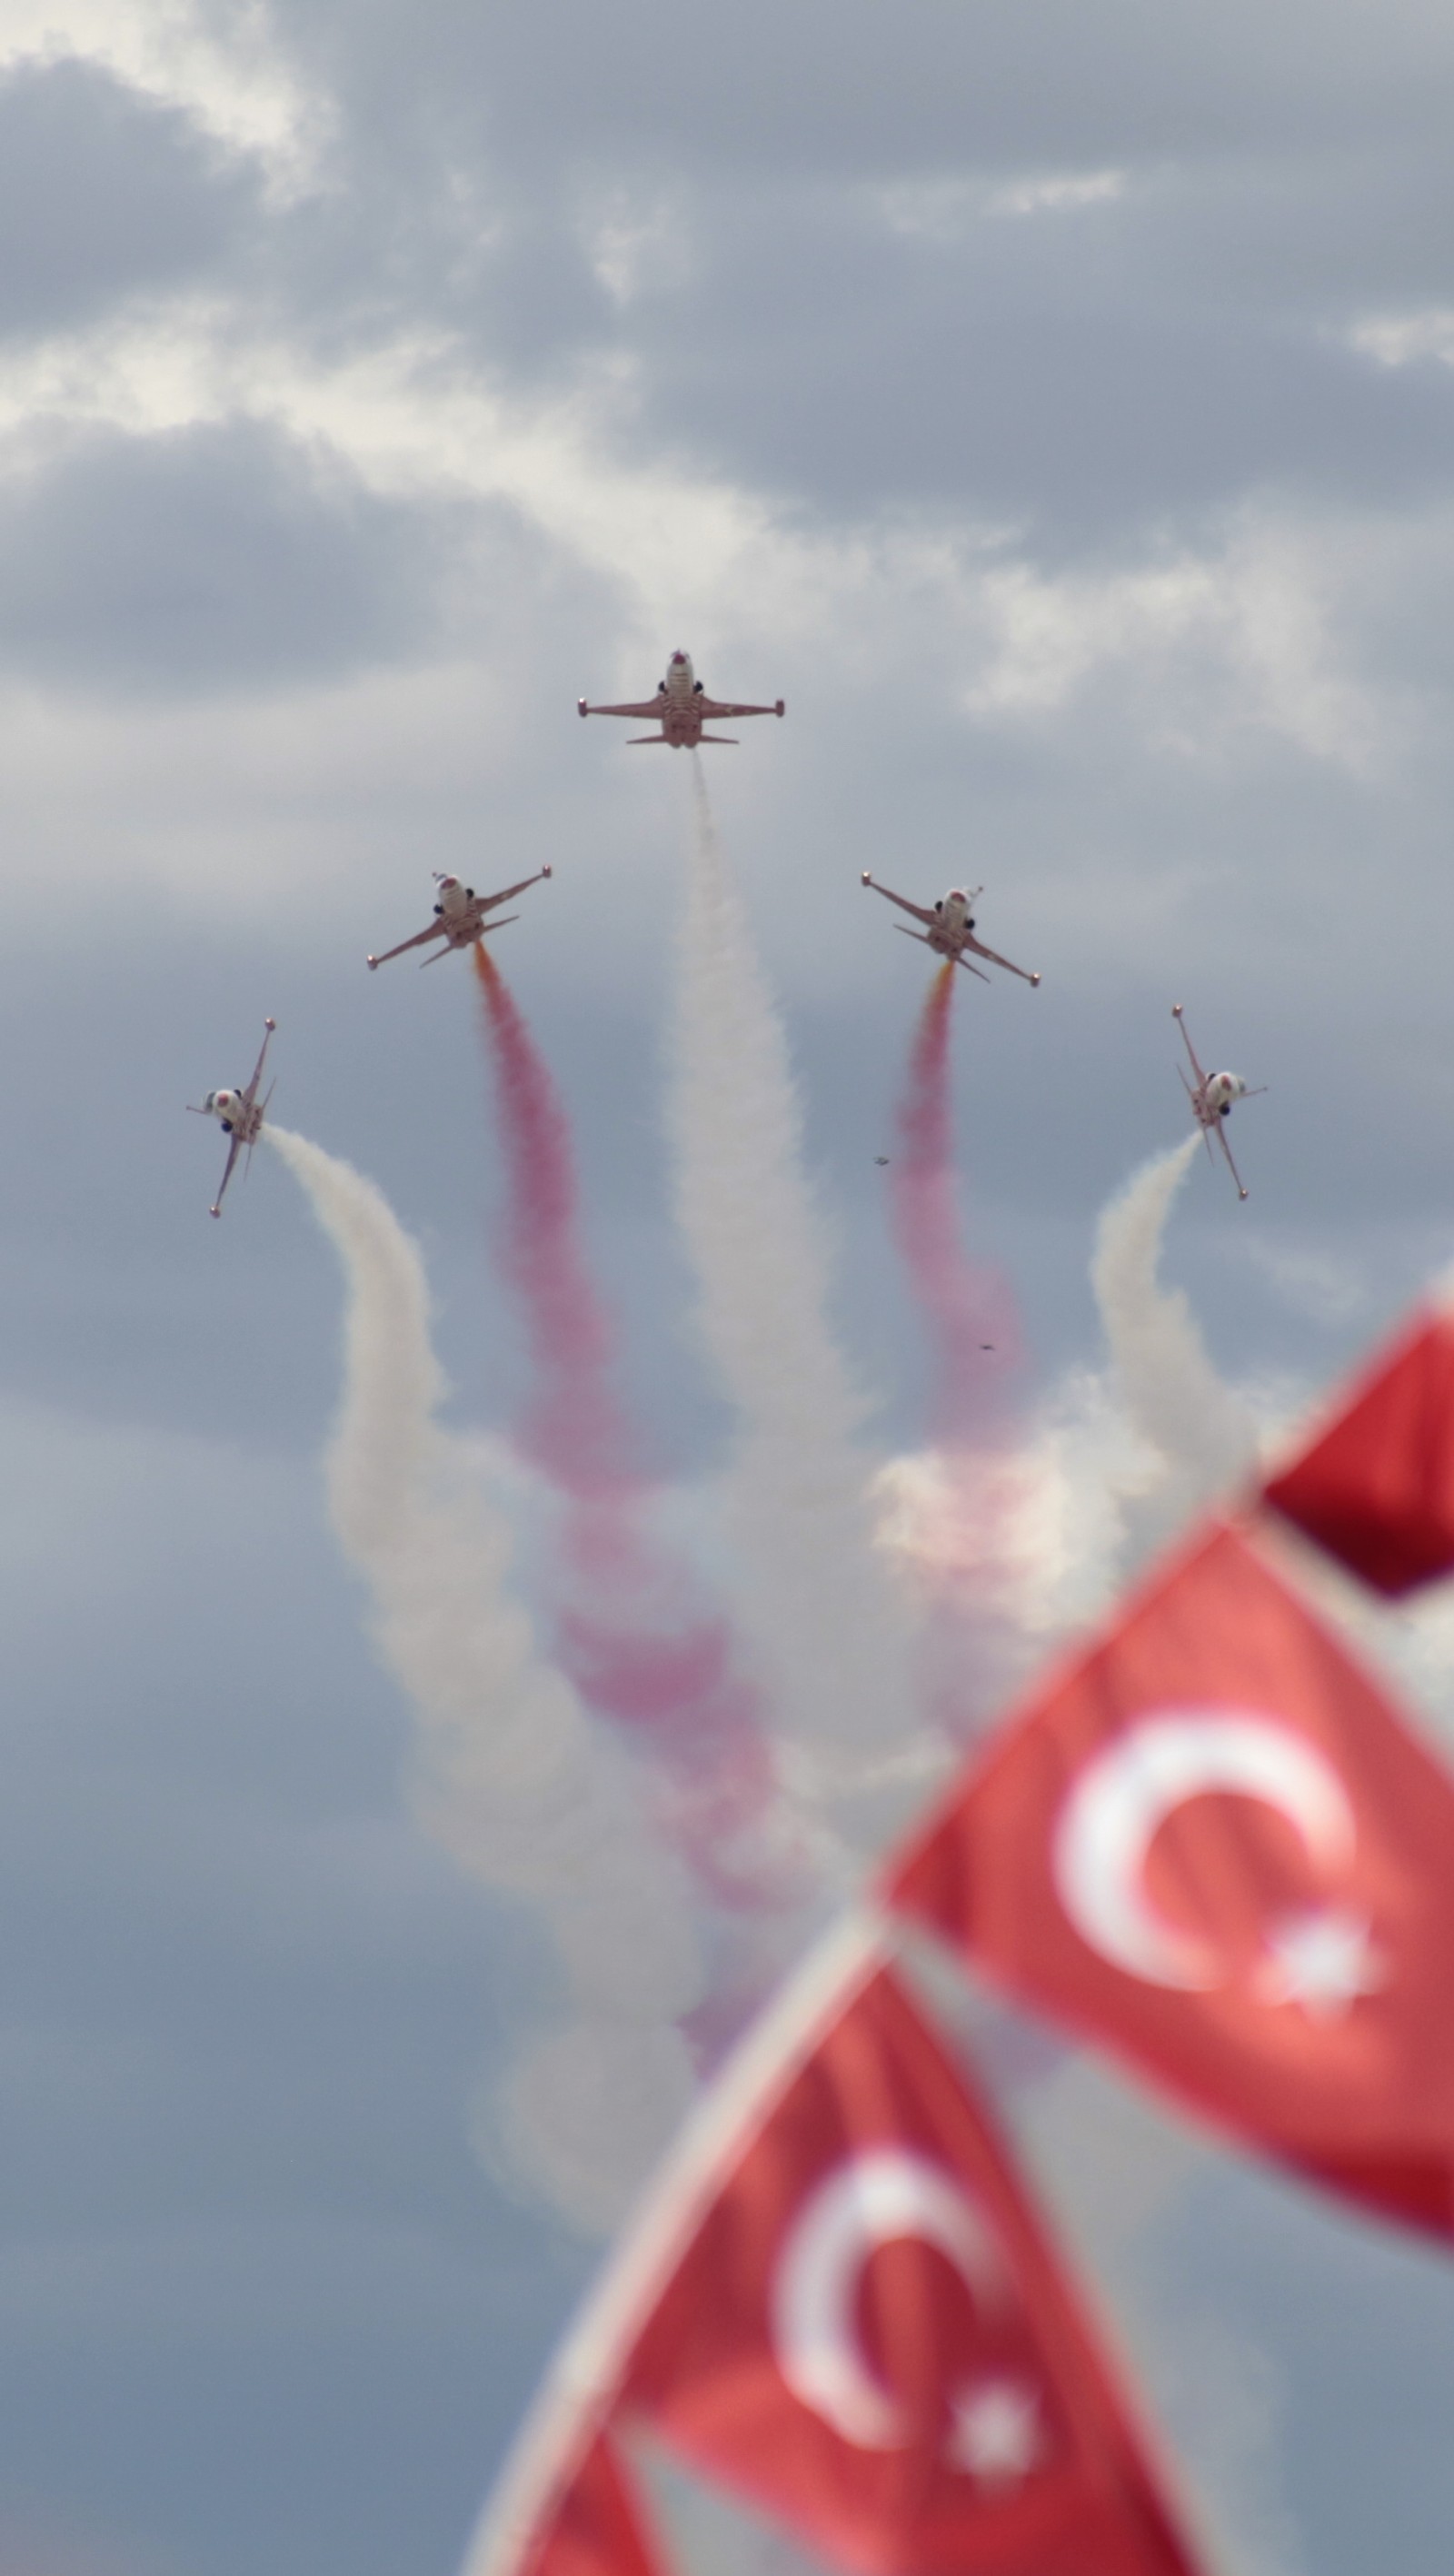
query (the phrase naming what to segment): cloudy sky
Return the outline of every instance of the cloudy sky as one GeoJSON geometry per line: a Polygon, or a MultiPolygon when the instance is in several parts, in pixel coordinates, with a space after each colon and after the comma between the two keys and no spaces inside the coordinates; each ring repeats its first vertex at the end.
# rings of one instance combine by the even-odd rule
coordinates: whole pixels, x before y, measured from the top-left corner
{"type": "MultiPolygon", "coordinates": [[[[866,867],[921,898],[983,879],[982,933],[1045,981],[964,991],[957,1058],[966,1206],[1024,1315],[1026,1410],[1101,1357],[1087,1270],[1097,1212],[1135,1164],[1182,1132],[1169,1002],[1182,999],[1201,1049],[1269,1087],[1237,1120],[1249,1205],[1198,1164],[1168,1247],[1220,1369],[1277,1401],[1324,1382],[1450,1253],[1454,481],[1454,22],[1412,0],[1192,1],[746,1],[727,18],[437,0],[9,0],[0,20],[0,863],[7,1067],[0,1258],[5,1797],[0,1807],[0,2576],[444,2576],[593,2253],[477,2147],[490,2072],[535,2012],[545,1968],[527,1918],[461,1873],[414,1819],[409,1711],[368,1647],[362,1595],[328,1531],[321,1462],[339,1382],[339,1275],[288,1174],[267,1156],[209,1226],[221,1147],[181,1104],[247,1073],[268,1011],[286,1121],[373,1175],[424,1249],[461,1430],[508,1422],[523,1358],[487,1262],[500,1171],[465,975],[362,966],[424,919],[434,866],[491,886],[553,862],[501,954],[575,1117],[594,1259],[618,1309],[629,1391],[666,1475],[711,1475],[725,1416],[695,1343],[664,1171],[659,1084],[690,807],[685,762],[643,763],[573,701],[649,692],[678,643],[719,693],[789,702],[711,770],[719,823],[790,1029],[837,1267],[837,1319],[885,1450],[923,1438],[923,1360],[888,1242],[879,1166],[923,972],[857,882],[866,867]]],[[[1443,2576],[1454,2526],[1449,2268],[1218,2158],[1198,2157],[1136,2250],[1166,2420],[1243,2576],[1443,2576]]],[[[1116,2275],[1115,2173],[1159,2153],[1119,2106],[1080,2211],[1089,2259],[1116,2275]]],[[[1046,2165],[1076,2186],[1047,2094],[1046,2165]]]]}

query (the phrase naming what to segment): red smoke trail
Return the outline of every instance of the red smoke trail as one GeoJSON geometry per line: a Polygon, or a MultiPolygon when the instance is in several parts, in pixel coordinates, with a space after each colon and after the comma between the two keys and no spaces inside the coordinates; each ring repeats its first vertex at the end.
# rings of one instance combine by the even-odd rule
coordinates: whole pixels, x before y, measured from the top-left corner
{"type": "Polygon", "coordinates": [[[917,1026],[897,1118],[898,1140],[891,1193],[895,1239],[933,1341],[934,1379],[931,1409],[932,1458],[926,1464],[926,1489],[916,1520],[916,1552],[933,1613],[928,1644],[932,1692],[945,1722],[961,1733],[981,1717],[1005,1680],[1007,1587],[1014,1582],[1015,1515],[1022,1495],[1010,1395],[1021,1355],[1019,1327],[1008,1285],[994,1269],[972,1259],[964,1243],[954,1162],[950,1041],[958,967],[946,960],[931,985],[917,1026]]]}
{"type": "Polygon", "coordinates": [[[522,1425],[519,1443],[567,1499],[562,1566],[569,1596],[558,1622],[562,1664],[589,1706],[615,1723],[658,1770],[665,1828],[710,1892],[727,1906],[757,1906],[786,1898],[781,1861],[767,1851],[762,1830],[777,1796],[773,1764],[752,1685],[735,1672],[729,1625],[701,1608],[694,1575],[650,1530],[650,1489],[634,1434],[614,1390],[615,1336],[589,1273],[580,1236],[576,1175],[567,1118],[556,1087],[495,964],[481,942],[473,952],[499,1094],[508,1187],[501,1267],[520,1300],[537,1388],[522,1425]]]}
{"type": "Polygon", "coordinates": [[[1019,1329],[1008,1287],[995,1271],[971,1260],[963,1241],[955,1171],[950,1081],[950,1046],[957,967],[946,959],[928,990],[911,1051],[907,1080],[897,1113],[898,1145],[892,1192],[895,1235],[917,1299],[934,1331],[937,1381],[935,1411],[938,1428],[949,1442],[960,1442],[1004,1412],[1006,1379],[1020,1359],[1019,1329]]]}

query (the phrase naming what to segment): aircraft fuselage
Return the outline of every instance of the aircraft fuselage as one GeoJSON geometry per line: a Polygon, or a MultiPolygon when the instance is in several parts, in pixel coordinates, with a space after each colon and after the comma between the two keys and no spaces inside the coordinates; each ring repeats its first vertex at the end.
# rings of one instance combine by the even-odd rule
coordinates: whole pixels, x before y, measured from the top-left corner
{"type": "Polygon", "coordinates": [[[700,702],[703,694],[702,684],[696,681],[690,655],[678,650],[672,654],[663,680],[657,689],[664,739],[674,747],[694,747],[701,738],[703,722],[700,702]]]}
{"type": "Polygon", "coordinates": [[[204,1113],[216,1117],[227,1134],[236,1136],[240,1143],[249,1144],[256,1140],[263,1122],[263,1109],[256,1101],[249,1107],[242,1091],[225,1087],[207,1093],[201,1106],[204,1113]]]}
{"type": "Polygon", "coordinates": [[[1230,1071],[1225,1070],[1210,1075],[1192,1094],[1193,1111],[1200,1124],[1212,1129],[1218,1120],[1227,1116],[1232,1105],[1246,1094],[1247,1086],[1243,1078],[1230,1071]]]}
{"type": "Polygon", "coordinates": [[[439,880],[439,899],[435,906],[436,917],[451,947],[469,947],[480,935],[485,922],[486,905],[474,892],[452,876],[441,876],[439,880]]]}
{"type": "Polygon", "coordinates": [[[963,890],[953,889],[934,905],[935,918],[927,932],[928,943],[940,954],[951,957],[960,955],[974,926],[973,917],[969,909],[969,898],[963,890]]]}

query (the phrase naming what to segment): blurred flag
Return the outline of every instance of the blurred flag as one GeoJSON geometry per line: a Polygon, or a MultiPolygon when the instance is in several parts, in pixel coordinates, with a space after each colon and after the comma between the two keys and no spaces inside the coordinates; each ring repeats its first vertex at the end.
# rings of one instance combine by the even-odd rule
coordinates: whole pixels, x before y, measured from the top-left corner
{"type": "Polygon", "coordinates": [[[598,2435],[562,2489],[549,2498],[516,2561],[521,2576],[666,2576],[665,2566],[647,2530],[639,2497],[629,2489],[622,2463],[606,2439],[598,2435]]]}
{"type": "Polygon", "coordinates": [[[620,2367],[625,2410],[702,2475],[736,2491],[844,2567],[880,2576],[1187,2576],[1192,2562],[1171,2526],[1105,2363],[987,2119],[894,1974],[880,1967],[850,1992],[723,2148],[713,2186],[620,2367]]]}
{"type": "Polygon", "coordinates": [[[1373,1587],[1393,1597],[1454,1570],[1454,1314],[1425,1305],[1391,1345],[1379,1353],[1320,1435],[1264,1488],[1266,1500],[1373,1587]]]}
{"type": "Polygon", "coordinates": [[[1104,1638],[1034,1698],[887,1872],[888,1900],[958,1943],[1003,1984],[1115,2050],[1229,2130],[1345,2192],[1442,2235],[1454,2234],[1454,1788],[1403,1724],[1392,1702],[1235,1531],[1215,1523],[1151,1580],[1104,1638]]]}

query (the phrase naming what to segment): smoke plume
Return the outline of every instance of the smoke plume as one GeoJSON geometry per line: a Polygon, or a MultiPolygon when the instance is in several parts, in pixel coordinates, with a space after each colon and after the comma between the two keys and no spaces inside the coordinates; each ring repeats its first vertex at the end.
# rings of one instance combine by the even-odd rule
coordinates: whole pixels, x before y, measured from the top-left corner
{"type": "Polygon", "coordinates": [[[570,2020],[539,2043],[508,2080],[503,2125],[518,2162],[579,2224],[610,2225],[691,2097],[691,2057],[675,2024],[701,2002],[704,1978],[688,1897],[677,1868],[643,1827],[630,1768],[591,1727],[569,1682],[541,1660],[529,1616],[512,1594],[510,1530],[481,1493],[464,1448],[438,1426],[444,1386],[430,1340],[428,1292],[418,1252],[371,1181],[302,1138],[269,1123],[262,1132],[297,1177],[343,1265],[348,1290],[343,1395],[326,1465],[331,1516],[344,1552],[369,1584],[374,1640],[412,1703],[419,1734],[419,1803],[426,1827],[480,1881],[527,1901],[552,1937],[567,1978],[570,2020]],[[602,2026],[614,2034],[603,2063],[602,2026]]]}
{"type": "Polygon", "coordinates": [[[802,1747],[795,1776],[810,1794],[871,1792],[891,1780],[910,1728],[902,1618],[874,1546],[866,1488],[870,1469],[857,1439],[866,1412],[828,1323],[829,1270],[817,1208],[804,1171],[801,1120],[782,1023],[768,992],[710,816],[700,765],[694,760],[694,830],[669,1053],[668,1129],[673,1150],[676,1214],[696,1280],[698,1320],[710,1360],[737,1419],[728,1493],[730,1533],[741,1574],[741,1606],[782,1724],[802,1747]]]}
{"type": "Polygon", "coordinates": [[[1020,1353],[1018,1320],[1008,1285],[990,1265],[973,1260],[965,1243],[955,1162],[950,1043],[959,969],[947,959],[933,976],[915,1030],[896,1122],[897,1140],[890,1191],[894,1236],[926,1335],[930,1358],[929,1449],[916,1462],[923,1548],[919,1577],[929,1615],[921,1652],[926,1692],[940,1724],[960,1739],[994,1712],[1015,1672],[1028,1477],[1012,1394],[1020,1353]]]}
{"type": "Polygon", "coordinates": [[[652,1528],[651,1501],[637,1442],[616,1392],[614,1336],[584,1254],[574,1159],[564,1105],[509,989],[481,943],[473,957],[500,1100],[508,1184],[499,1263],[518,1298],[532,1359],[534,1390],[519,1442],[565,1497],[558,1578],[564,1596],[556,1642],[564,1668],[588,1706],[615,1725],[652,1766],[659,1819],[709,1897],[729,1906],[752,1906],[785,1896],[784,1853],[772,1847],[778,1784],[753,1685],[736,1667],[730,1624],[707,1611],[694,1573],[652,1528]]]}
{"type": "Polygon", "coordinates": [[[1157,1468],[1148,1512],[1157,1536],[1237,1481],[1256,1457],[1256,1426],[1248,1408],[1217,1376],[1183,1291],[1164,1288],[1157,1276],[1162,1240],[1170,1207],[1199,1149],[1195,1132],[1183,1144],[1143,1164],[1100,1218],[1091,1277],[1109,1349],[1113,1387],[1136,1436],[1151,1451],[1157,1468]]]}

